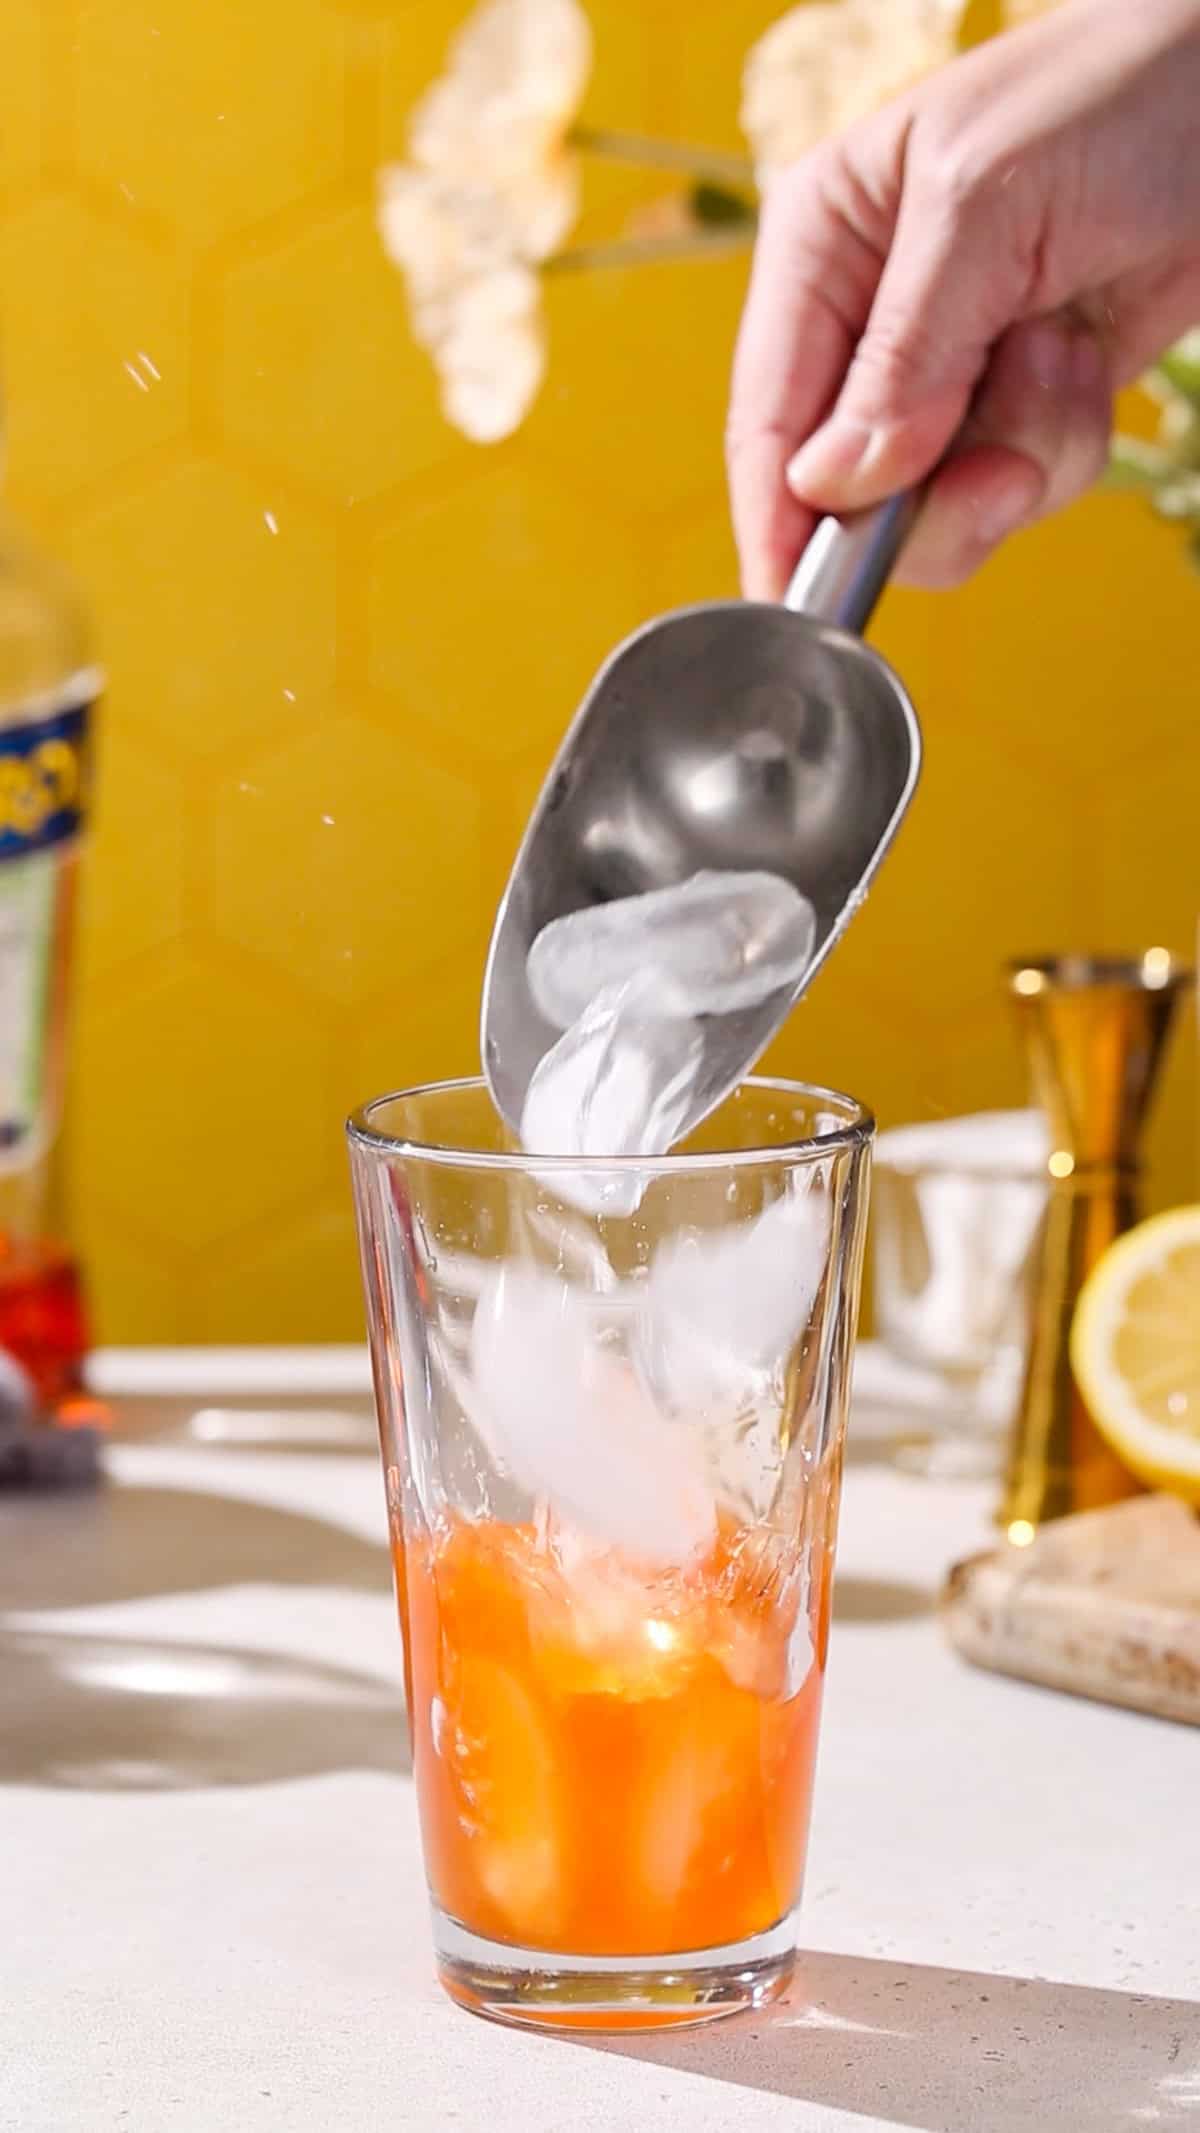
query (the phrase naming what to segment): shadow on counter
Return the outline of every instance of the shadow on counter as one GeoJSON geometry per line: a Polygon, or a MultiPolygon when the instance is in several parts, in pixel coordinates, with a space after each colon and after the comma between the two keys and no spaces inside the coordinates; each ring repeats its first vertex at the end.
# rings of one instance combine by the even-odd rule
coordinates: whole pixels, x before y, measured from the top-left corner
{"type": "Polygon", "coordinates": [[[72,1608],[243,1584],[326,1585],[370,1592],[390,1593],[391,1573],[387,1549],[336,1524],[308,1514],[229,1495],[182,1488],[124,1485],[89,1494],[0,1499],[0,1608],[13,1612],[72,1608]]]}
{"type": "Polygon", "coordinates": [[[0,1784],[35,1784],[57,1788],[128,1792],[253,1785],[356,1769],[403,1775],[410,1767],[401,1691],[374,1675],[281,1654],[213,1645],[108,1635],[0,1629],[0,1784]]]}
{"type": "Polygon", "coordinates": [[[814,1952],[802,1953],[796,1984],[778,2006],[683,2034],[608,2040],[598,2048],[727,2083],[934,2133],[1131,2133],[1146,2126],[1182,2130],[1200,2125],[1200,2003],[1017,1977],[814,1952]]]}
{"type": "Polygon", "coordinates": [[[192,1489],[125,1485],[82,1495],[6,1498],[0,1506],[0,1783],[128,1791],[256,1784],[359,1767],[399,1774],[409,1767],[400,1687],[370,1673],[262,1650],[37,1626],[30,1616],[235,1586],[326,1587],[388,1597],[392,1575],[386,1548],[338,1525],[303,1512],[192,1489]]]}

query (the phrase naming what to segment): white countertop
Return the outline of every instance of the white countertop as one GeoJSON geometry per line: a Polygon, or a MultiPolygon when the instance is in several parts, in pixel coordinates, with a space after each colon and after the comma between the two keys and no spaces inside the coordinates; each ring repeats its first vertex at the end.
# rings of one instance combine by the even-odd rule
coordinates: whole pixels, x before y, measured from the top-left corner
{"type": "Polygon", "coordinates": [[[966,1670],[944,1646],[928,1605],[946,1564],[986,1539],[986,1497],[974,1488],[914,1480],[871,1458],[864,1417],[847,1470],[836,1614],[797,1985],[778,2009],[668,2038],[566,2041],[499,2030],[453,2009],[433,1983],[377,1467],[336,1397],[336,1372],[283,1448],[246,1447],[255,1429],[210,1400],[204,1424],[116,1445],[113,1489],[87,1502],[0,1500],[0,2128],[11,2133],[355,2133],[450,2127],[501,2133],[824,2133],[912,2128],[931,2133],[1126,2133],[1200,2124],[1200,1734],[966,1670]]]}

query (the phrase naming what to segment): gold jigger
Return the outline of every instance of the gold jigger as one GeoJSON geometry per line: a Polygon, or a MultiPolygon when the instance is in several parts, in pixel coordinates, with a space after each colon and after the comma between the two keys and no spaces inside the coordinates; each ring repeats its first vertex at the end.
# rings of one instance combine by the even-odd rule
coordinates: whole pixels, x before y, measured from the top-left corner
{"type": "Polygon", "coordinates": [[[1137,1492],[1140,1486],[1100,1436],[1076,1386],[1067,1349],[1078,1290],[1113,1238],[1138,1220],[1139,1139],[1177,1001],[1192,976],[1163,948],[1131,961],[1068,957],[1011,965],[1010,985],[1031,1068],[1034,1091],[1051,1127],[1050,1192],[1033,1275],[1030,1351],[1007,1471],[999,1522],[1022,1537],[1044,1520],[1109,1503],[1137,1492]]]}

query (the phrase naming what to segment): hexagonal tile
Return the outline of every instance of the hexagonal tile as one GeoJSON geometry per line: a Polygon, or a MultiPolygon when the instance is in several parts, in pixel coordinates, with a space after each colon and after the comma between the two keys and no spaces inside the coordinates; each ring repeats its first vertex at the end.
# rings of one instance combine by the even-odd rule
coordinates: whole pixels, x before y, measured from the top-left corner
{"type": "Polygon", "coordinates": [[[40,168],[44,98],[43,39],[45,0],[6,0],[0,31],[0,54],[5,84],[5,124],[0,130],[0,189],[14,189],[35,179],[40,168]]]}
{"type": "Polygon", "coordinates": [[[342,34],[336,19],[318,0],[291,0],[284,19],[272,9],[247,8],[238,0],[156,0],[152,10],[126,6],[122,0],[86,0],[79,17],[76,64],[76,123],[82,169],[120,195],[165,217],[193,240],[206,241],[227,230],[241,229],[338,178],[342,167],[342,34]]]}
{"type": "Polygon", "coordinates": [[[486,829],[488,856],[496,885],[496,902],[506,883],[531,814],[549,769],[553,751],[549,746],[540,745],[522,759],[503,769],[489,785],[489,802],[486,829]]]}
{"type": "MultiPolygon", "coordinates": [[[[588,0],[587,10],[594,36],[594,65],[580,115],[582,125],[600,129],[628,130],[658,137],[663,134],[666,105],[665,77],[673,70],[664,49],[661,28],[654,11],[629,5],[629,0],[588,0]]],[[[620,234],[636,208],[677,190],[676,178],[660,170],[589,153],[582,157],[583,190],[581,215],[572,242],[587,242],[620,234]]]]}
{"type": "Polygon", "coordinates": [[[480,1072],[479,1019],[483,966],[483,956],[464,953],[443,971],[377,997],[367,1012],[357,1015],[346,1030],[337,1065],[338,1085],[343,1112],[384,1094],[427,1081],[471,1076],[480,1072]]]}
{"type": "MultiPolygon", "coordinates": [[[[379,22],[389,29],[400,23],[406,25],[418,24],[421,17],[431,12],[440,13],[441,0],[327,0],[327,4],[337,12],[373,27],[379,22]]],[[[443,17],[442,38],[444,44],[446,32],[443,17]]]]}
{"type": "Polygon", "coordinates": [[[83,1263],[93,1338],[99,1344],[127,1345],[188,1344],[198,1336],[192,1286],[183,1263],[189,1255],[166,1248],[161,1242],[149,1245],[127,1234],[118,1214],[87,1196],[73,1232],[83,1263]]]}
{"type": "Polygon", "coordinates": [[[739,592],[739,576],[726,491],[723,482],[711,495],[684,510],[664,514],[649,520],[641,536],[647,553],[647,579],[656,609],[663,612],[697,602],[736,598],[739,592]]]}
{"type": "Polygon", "coordinates": [[[102,626],[103,648],[120,717],[155,732],[173,755],[201,758],[309,720],[318,713],[333,680],[336,630],[333,539],[322,522],[271,485],[213,461],[192,460],[77,522],[71,552],[102,626]]]}
{"type": "Polygon", "coordinates": [[[643,266],[553,275],[545,283],[550,334],[549,377],[522,434],[528,452],[559,480],[578,479],[577,512],[585,524],[594,493],[609,497],[635,527],[643,514],[712,499],[723,483],[723,438],[729,369],[747,273],[748,255],[692,258],[643,266]],[[696,360],[697,319],[703,319],[706,359],[696,360]]]}
{"type": "Polygon", "coordinates": [[[543,741],[555,745],[601,659],[649,612],[638,555],[628,528],[581,505],[568,479],[542,479],[512,456],[435,501],[405,514],[376,541],[370,565],[370,672],[376,687],[397,692],[409,709],[436,729],[445,748],[460,751],[465,776],[480,761],[503,762],[543,741]],[[450,597],[451,581],[462,595],[450,597]]]}
{"type": "Polygon", "coordinates": [[[659,132],[664,121],[665,80],[674,70],[675,55],[656,12],[625,0],[586,0],[586,10],[592,29],[594,44],[592,72],[583,101],[581,117],[583,125],[659,132]]]}
{"type": "Polygon", "coordinates": [[[876,998],[907,1029],[914,1014],[945,1041],[959,1018],[993,998],[999,969],[1011,956],[1043,952],[1070,938],[1094,895],[1094,847],[1065,780],[1036,762],[1028,762],[1001,729],[992,728],[982,748],[980,731],[955,704],[948,707],[933,694],[924,703],[925,764],[909,816],[870,893],[818,983],[824,990],[836,971],[838,984],[865,999],[876,998]]]}
{"type": "Polygon", "coordinates": [[[1146,1174],[1143,1191],[1144,1205],[1151,1211],[1200,1199],[1200,1078],[1195,1004],[1185,1002],[1165,1061],[1145,1137],[1146,1174]]]}
{"type": "Polygon", "coordinates": [[[920,719],[926,705],[930,706],[934,741],[940,730],[936,709],[939,699],[954,700],[938,656],[945,622],[945,596],[896,585],[887,587],[868,629],[868,639],[891,666],[910,696],[920,719]]]}
{"type": "Polygon", "coordinates": [[[1007,545],[975,580],[944,600],[938,638],[939,678],[946,701],[957,695],[964,719],[987,733],[1013,734],[1052,756],[1068,771],[1116,768],[1157,741],[1189,744],[1196,732],[1194,692],[1165,676],[1162,648],[1191,642],[1196,627],[1197,591],[1178,536],[1128,496],[1096,494],[1057,519],[1031,529],[1007,545]]]}
{"type": "Polygon", "coordinates": [[[313,1339],[314,1298],[320,1298],[321,1339],[352,1342],[365,1339],[365,1320],[348,1169],[340,1193],[330,1188],[304,1214],[237,1245],[205,1265],[195,1276],[191,1301],[197,1338],[239,1343],[307,1343],[313,1339]]]}
{"type": "Polygon", "coordinates": [[[87,983],[97,983],[117,963],[159,948],[179,935],[183,921],[185,812],[182,784],[177,772],[154,759],[118,717],[106,717],[102,707],[94,831],[87,854],[81,944],[87,983]]]}
{"type": "MultiPolygon", "coordinates": [[[[452,38],[471,10],[471,0],[450,8],[440,0],[409,0],[400,11],[388,0],[379,61],[379,112],[381,147],[384,160],[402,160],[406,152],[408,115],[430,85],[442,74],[452,38]]],[[[357,11],[364,0],[349,0],[357,11]]]]}
{"type": "MultiPolygon", "coordinates": [[[[437,71],[462,0],[296,0],[291,13],[185,0],[8,0],[0,37],[10,107],[0,144],[0,242],[16,488],[23,509],[81,564],[111,669],[82,943],[71,1163],[101,1336],[116,1340],[358,1337],[361,1312],[340,1121],[348,1106],[385,1086],[475,1068],[482,960],[497,893],[564,722],[611,642],[651,611],[735,589],[720,456],[725,390],[746,260],[558,277],[547,288],[551,370],[530,422],[514,443],[483,453],[450,432],[374,226],[373,165],[402,151],[405,111],[437,71]],[[212,458],[184,457],[189,407],[212,458]],[[80,193],[49,191],[44,173],[75,168],[80,193]]],[[[1020,1099],[1025,1084],[996,965],[1019,947],[1190,941],[1197,913],[1190,800],[1200,778],[1200,739],[1179,647],[1193,641],[1197,592],[1174,535],[1122,497],[1097,500],[1010,546],[973,585],[947,597],[889,593],[872,634],[910,685],[927,733],[925,787],[869,902],[770,1056],[781,1069],[850,1086],[890,1122],[1020,1099]]],[[[781,0],[586,0],[597,37],[586,119],[744,152],[736,122],[741,62],[781,0]]],[[[1195,1007],[1180,1020],[1149,1138],[1151,1205],[1198,1192],[1195,1007]]],[[[652,171],[588,162],[578,241],[617,234],[635,204],[672,188],[652,171]]]]}
{"type": "Polygon", "coordinates": [[[127,1216],[134,1234],[198,1252],[275,1212],[291,1220],[327,1178],[335,1125],[328,1112],[331,1032],[315,1024],[308,999],[264,969],[247,974],[240,961],[214,947],[203,952],[168,950],[155,976],[135,982],[118,982],[86,996],[79,1031],[77,1079],[87,1098],[76,1109],[76,1162],[83,1198],[127,1216]]]}
{"type": "Polygon", "coordinates": [[[356,720],[341,719],[249,762],[239,779],[224,784],[216,798],[212,826],[212,915],[218,932],[277,964],[293,978],[341,1004],[404,990],[416,972],[445,967],[475,928],[481,799],[476,787],[423,759],[417,747],[356,720]]]}
{"type": "Polygon", "coordinates": [[[674,137],[735,153],[749,153],[738,122],[743,65],[753,44],[785,10],[778,0],[742,0],[733,8],[725,0],[661,0],[659,38],[681,56],[686,50],[690,63],[671,66],[666,93],[668,128],[674,137]]]}
{"type": "Polygon", "coordinates": [[[77,201],[46,195],[0,222],[0,282],[8,293],[5,333],[6,399],[11,403],[13,453],[18,473],[54,497],[110,476],[124,464],[182,431],[186,416],[187,329],[184,278],[178,265],[155,254],[142,239],[100,219],[77,201]]]}
{"type": "Polygon", "coordinates": [[[1200,869],[1197,865],[1197,810],[1200,793],[1200,736],[1194,732],[1174,748],[1151,750],[1127,765],[1122,776],[1094,773],[1078,780],[1073,801],[1086,818],[1099,860],[1094,918],[1098,947],[1133,953],[1159,943],[1190,959],[1196,953],[1200,908],[1200,869]]]}
{"type": "Polygon", "coordinates": [[[1020,1055],[1008,1026],[998,981],[995,999],[969,1019],[958,1018],[951,1033],[929,1022],[924,1003],[914,992],[906,1013],[882,1003],[874,989],[862,986],[840,967],[841,949],[824,968],[765,1058],[764,1070],[848,1092],[873,1110],[882,1129],[906,1123],[1024,1101],[1026,1085],[1020,1055]]]}
{"type": "MultiPolygon", "coordinates": [[[[1099,859],[1096,904],[1082,944],[1130,954],[1161,943],[1192,963],[1200,949],[1200,874],[1196,861],[1196,797],[1200,790],[1200,734],[1194,730],[1172,747],[1156,751],[1128,764],[1122,774],[1093,777],[1077,789],[1076,801],[1087,822],[1099,859]]],[[[1148,1137],[1152,1202],[1159,1205],[1194,1196],[1200,1184],[1200,1094],[1197,1079],[1200,1028],[1195,997],[1181,1004],[1148,1137]]]]}
{"type": "Polygon", "coordinates": [[[476,451],[441,420],[433,368],[410,334],[403,282],[382,251],[371,203],[340,213],[320,214],[303,235],[230,268],[224,291],[222,415],[228,434],[344,503],[368,498],[418,472],[465,464],[476,451]]]}

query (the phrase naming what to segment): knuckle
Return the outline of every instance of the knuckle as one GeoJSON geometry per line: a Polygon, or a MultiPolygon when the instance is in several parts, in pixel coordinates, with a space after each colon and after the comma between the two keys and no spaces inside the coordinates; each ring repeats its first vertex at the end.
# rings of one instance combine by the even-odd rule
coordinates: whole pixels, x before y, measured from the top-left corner
{"type": "Polygon", "coordinates": [[[910,171],[923,203],[957,222],[993,195],[1003,179],[1003,170],[991,144],[984,137],[978,125],[953,110],[931,114],[914,126],[910,149],[910,171]]]}
{"type": "Polygon", "coordinates": [[[927,396],[929,379],[938,376],[945,365],[945,351],[938,337],[912,311],[886,311],[874,319],[852,358],[844,395],[844,406],[856,416],[873,424],[897,423],[908,417],[927,396]]]}

